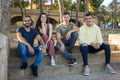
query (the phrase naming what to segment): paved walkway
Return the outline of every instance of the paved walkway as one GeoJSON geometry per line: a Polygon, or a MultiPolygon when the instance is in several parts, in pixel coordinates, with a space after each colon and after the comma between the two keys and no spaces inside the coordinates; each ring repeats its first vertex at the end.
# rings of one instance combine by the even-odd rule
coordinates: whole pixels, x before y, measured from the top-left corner
{"type": "MultiPolygon", "coordinates": [[[[84,76],[81,74],[72,74],[60,75],[54,76],[42,77],[38,79],[39,78],[31,79],[21,79],[24,80],[120,80],[120,71],[118,71],[117,74],[111,74],[104,72],[100,72],[92,73],[88,76],[84,76]]],[[[52,73],[51,72],[51,74],[52,74],[52,73]]]]}

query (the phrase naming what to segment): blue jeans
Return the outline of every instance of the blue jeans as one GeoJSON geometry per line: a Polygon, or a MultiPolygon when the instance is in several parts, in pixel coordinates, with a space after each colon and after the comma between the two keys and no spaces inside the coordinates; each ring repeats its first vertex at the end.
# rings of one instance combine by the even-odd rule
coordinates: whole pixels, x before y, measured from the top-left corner
{"type": "MultiPolygon", "coordinates": [[[[61,39],[64,44],[64,45],[68,47],[68,49],[71,49],[71,51],[74,47],[74,45],[77,39],[78,35],[78,33],[77,32],[73,32],[72,34],[71,32],[71,38],[69,40],[65,39],[65,37],[61,39]]],[[[68,59],[73,59],[74,58],[72,54],[70,54],[65,48],[64,52],[62,52],[64,56],[68,59]]],[[[58,42],[57,41],[56,47],[59,51],[61,47],[61,44],[58,42]]]]}
{"type": "Polygon", "coordinates": [[[36,66],[38,66],[42,60],[43,58],[43,53],[42,55],[41,51],[39,51],[38,47],[39,49],[39,46],[33,47],[35,53],[33,54],[30,53],[27,46],[22,43],[19,42],[18,44],[17,51],[18,49],[18,54],[21,58],[23,63],[24,62],[27,62],[27,57],[34,57],[32,56],[37,55],[37,57],[33,65],[36,66]]]}
{"type": "Polygon", "coordinates": [[[84,66],[87,65],[88,65],[88,53],[95,53],[99,51],[104,50],[105,52],[105,64],[109,64],[110,62],[110,57],[111,55],[110,48],[109,44],[102,43],[102,44],[99,49],[96,49],[90,45],[85,46],[81,45],[80,48],[79,48],[82,54],[82,55],[84,66]]]}

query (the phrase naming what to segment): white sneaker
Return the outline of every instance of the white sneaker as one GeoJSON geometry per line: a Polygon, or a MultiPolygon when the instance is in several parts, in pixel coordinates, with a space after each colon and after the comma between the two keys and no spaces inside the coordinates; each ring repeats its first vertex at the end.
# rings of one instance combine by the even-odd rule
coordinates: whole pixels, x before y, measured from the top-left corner
{"type": "Polygon", "coordinates": [[[84,76],[88,76],[90,74],[90,70],[88,66],[88,65],[84,67],[83,74],[84,76]]]}
{"type": "Polygon", "coordinates": [[[52,56],[51,61],[51,66],[56,66],[54,58],[52,56]]]}
{"type": "Polygon", "coordinates": [[[115,74],[116,72],[111,66],[110,64],[107,64],[105,68],[105,71],[112,74],[115,74]]]}
{"type": "Polygon", "coordinates": [[[44,57],[45,56],[49,55],[47,53],[43,53],[44,57]]]}

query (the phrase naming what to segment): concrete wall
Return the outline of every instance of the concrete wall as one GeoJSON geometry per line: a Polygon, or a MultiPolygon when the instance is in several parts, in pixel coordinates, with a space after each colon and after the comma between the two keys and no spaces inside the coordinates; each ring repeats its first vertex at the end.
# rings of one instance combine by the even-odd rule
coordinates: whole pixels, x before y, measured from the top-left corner
{"type": "Polygon", "coordinates": [[[8,60],[9,46],[8,37],[0,33],[0,80],[8,80],[7,71],[8,73],[8,60]]]}
{"type": "Polygon", "coordinates": [[[8,26],[10,23],[9,19],[10,20],[9,18],[11,17],[9,17],[10,9],[10,0],[0,0],[0,32],[5,30],[8,26]]]}

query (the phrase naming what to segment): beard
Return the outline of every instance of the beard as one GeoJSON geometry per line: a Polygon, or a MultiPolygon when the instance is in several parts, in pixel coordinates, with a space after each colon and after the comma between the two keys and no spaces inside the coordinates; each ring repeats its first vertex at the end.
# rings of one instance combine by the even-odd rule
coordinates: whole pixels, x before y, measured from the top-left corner
{"type": "Polygon", "coordinates": [[[25,27],[28,28],[32,25],[29,24],[24,24],[25,27]]]}

